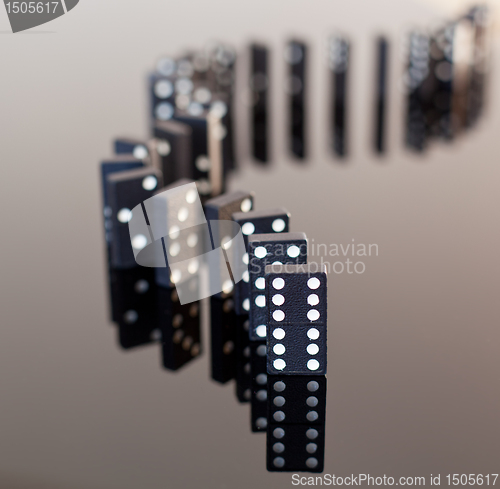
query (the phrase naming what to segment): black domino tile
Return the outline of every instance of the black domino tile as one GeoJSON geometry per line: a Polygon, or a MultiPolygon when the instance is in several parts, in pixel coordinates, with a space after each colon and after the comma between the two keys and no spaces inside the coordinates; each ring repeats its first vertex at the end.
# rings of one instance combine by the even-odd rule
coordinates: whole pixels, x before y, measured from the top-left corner
{"type": "Polygon", "coordinates": [[[259,234],[250,236],[248,244],[250,288],[250,309],[249,313],[250,321],[250,339],[256,341],[266,337],[267,314],[266,304],[265,266],[273,263],[290,264],[303,264],[307,262],[307,236],[303,233],[282,233],[278,234],[259,234]]]}
{"type": "Polygon", "coordinates": [[[376,46],[376,90],[375,113],[374,148],[376,153],[381,154],[386,151],[386,136],[388,92],[388,60],[389,44],[387,38],[381,37],[377,39],[376,46]]]}
{"type": "Polygon", "coordinates": [[[158,295],[158,322],[161,333],[161,348],[162,366],[166,369],[175,371],[186,365],[199,356],[202,351],[201,342],[200,319],[200,305],[199,301],[184,305],[180,304],[175,288],[171,288],[157,287],[158,295]]]}
{"type": "Polygon", "coordinates": [[[235,392],[237,400],[241,403],[248,403],[251,399],[251,389],[252,388],[250,342],[248,332],[248,316],[242,315],[236,315],[235,353],[236,361],[236,379],[235,392]]]}
{"type": "Polygon", "coordinates": [[[164,179],[164,185],[169,185],[179,179],[186,178],[192,178],[192,158],[191,153],[192,131],[190,127],[184,124],[171,120],[156,123],[154,127],[153,133],[156,140],[155,148],[159,158],[159,166],[162,171],[164,179]]]}
{"type": "Polygon", "coordinates": [[[154,269],[137,266],[129,269],[120,270],[110,269],[111,306],[114,320],[118,327],[118,339],[120,346],[124,349],[129,349],[157,341],[159,337],[158,321],[156,304],[156,286],[154,280],[154,269]]]}
{"type": "Polygon", "coordinates": [[[307,265],[267,265],[266,270],[266,299],[268,315],[267,330],[268,362],[268,372],[273,375],[281,374],[292,375],[326,375],[327,351],[327,284],[326,267],[312,263],[307,265]]]}
{"type": "Polygon", "coordinates": [[[236,351],[235,347],[237,328],[237,317],[234,311],[234,304],[232,298],[222,299],[211,297],[210,299],[211,319],[210,323],[211,337],[211,378],[217,382],[224,384],[236,377],[236,351]]]}

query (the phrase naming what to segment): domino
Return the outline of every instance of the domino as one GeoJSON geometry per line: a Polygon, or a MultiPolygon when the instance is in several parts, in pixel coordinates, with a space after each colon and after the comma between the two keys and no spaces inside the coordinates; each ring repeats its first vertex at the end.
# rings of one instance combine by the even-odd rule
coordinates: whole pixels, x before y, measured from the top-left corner
{"type": "Polygon", "coordinates": [[[216,93],[217,92],[223,92],[227,94],[232,98],[234,90],[235,80],[235,70],[237,57],[235,49],[230,45],[222,43],[215,43],[210,50],[210,54],[212,67],[211,73],[216,93]]]}
{"type": "Polygon", "coordinates": [[[236,160],[234,134],[235,134],[233,108],[232,103],[232,91],[229,93],[227,92],[213,93],[211,104],[206,107],[213,116],[220,119],[220,124],[216,131],[220,132],[224,136],[222,140],[222,152],[224,175],[225,176],[237,166],[236,160]]]}
{"type": "Polygon", "coordinates": [[[241,403],[246,403],[250,402],[251,398],[252,379],[251,374],[251,365],[250,344],[248,331],[249,327],[248,315],[236,315],[235,328],[235,351],[236,363],[235,392],[237,400],[241,403]]]}
{"type": "Polygon", "coordinates": [[[249,313],[250,325],[250,339],[254,341],[266,339],[267,323],[265,266],[273,264],[302,264],[307,263],[307,236],[303,233],[281,233],[279,234],[261,234],[251,235],[248,240],[250,299],[250,309],[249,313]]]}
{"type": "Polygon", "coordinates": [[[269,53],[268,48],[262,45],[252,44],[250,48],[251,54],[251,70],[250,87],[252,94],[252,112],[251,117],[252,123],[251,127],[252,133],[252,154],[254,159],[259,162],[264,164],[268,162],[268,134],[269,130],[268,123],[268,110],[269,86],[270,86],[268,65],[269,53]]]}
{"type": "Polygon", "coordinates": [[[222,144],[222,163],[224,174],[235,168],[236,164],[235,159],[233,118],[231,100],[230,94],[226,92],[216,92],[212,90],[206,84],[195,83],[191,101],[185,106],[177,105],[178,109],[186,111],[189,114],[195,115],[200,114],[203,110],[212,120],[210,130],[222,144]]]}
{"type": "Polygon", "coordinates": [[[126,154],[132,155],[136,158],[142,160],[147,159],[149,155],[149,151],[147,146],[147,142],[136,138],[120,137],[114,140],[113,146],[115,154],[119,155],[126,154]]]}
{"type": "Polygon", "coordinates": [[[113,158],[101,162],[101,182],[102,192],[103,212],[104,218],[105,238],[108,249],[108,263],[109,261],[109,246],[112,237],[111,233],[112,223],[112,210],[109,204],[107,185],[107,177],[112,174],[115,173],[142,168],[144,167],[144,160],[136,158],[128,154],[126,155],[120,155],[113,158]]]}
{"type": "Polygon", "coordinates": [[[268,357],[267,372],[273,375],[326,375],[327,359],[327,282],[326,267],[315,263],[304,265],[267,265],[265,279],[267,284],[266,299],[268,313],[267,334],[268,357]]]}
{"type": "MultiPolygon", "coordinates": [[[[240,225],[246,247],[248,244],[248,237],[254,234],[275,233],[288,232],[290,215],[286,209],[282,208],[271,209],[258,211],[250,211],[246,213],[238,212],[233,214],[233,220],[240,225]]],[[[247,314],[250,309],[250,300],[249,295],[250,291],[249,282],[249,273],[242,272],[243,280],[237,283],[235,289],[235,309],[237,314],[247,314]]],[[[249,258],[247,253],[245,253],[240,264],[243,267],[247,267],[249,258]]]]}
{"type": "Polygon", "coordinates": [[[268,426],[266,447],[267,451],[266,459],[267,463],[267,470],[271,472],[305,472],[320,473],[324,471],[325,442],[325,424],[312,426],[308,424],[286,425],[269,424],[268,426]]]}
{"type": "Polygon", "coordinates": [[[328,43],[328,52],[329,66],[331,74],[331,84],[332,90],[330,116],[331,124],[331,143],[333,151],[338,157],[345,157],[348,151],[347,144],[347,107],[349,66],[351,62],[351,51],[350,42],[345,38],[338,35],[330,36],[328,43]]]}
{"type": "Polygon", "coordinates": [[[452,108],[451,122],[452,124],[452,132],[454,136],[466,129],[469,109],[469,95],[473,73],[474,49],[474,39],[475,35],[473,18],[469,14],[457,20],[454,27],[453,44],[453,81],[452,108]]]}
{"type": "Polygon", "coordinates": [[[154,342],[159,339],[159,334],[156,305],[156,289],[154,281],[154,270],[150,268],[136,267],[126,269],[113,269],[109,270],[111,307],[113,319],[118,327],[118,337],[119,345],[124,349],[129,349],[154,342]]]}
{"type": "Polygon", "coordinates": [[[236,377],[236,352],[235,348],[236,338],[236,315],[234,311],[234,303],[232,298],[222,299],[211,297],[210,301],[211,319],[210,323],[211,331],[211,378],[217,382],[224,384],[236,377]]]}
{"type": "Polygon", "coordinates": [[[427,86],[429,78],[430,40],[426,34],[416,32],[412,32],[409,37],[409,54],[407,74],[407,88],[408,92],[407,99],[406,132],[406,143],[407,147],[415,151],[420,152],[424,151],[427,145],[428,137],[426,108],[427,102],[427,86]]]}
{"type": "Polygon", "coordinates": [[[208,221],[213,220],[232,220],[232,215],[238,212],[246,214],[254,209],[254,192],[236,191],[235,192],[227,193],[211,199],[206,202],[204,206],[206,217],[208,221]]]}
{"type": "Polygon", "coordinates": [[[175,62],[169,58],[164,58],[164,60],[159,62],[159,66],[163,71],[163,74],[158,72],[151,74],[148,80],[148,88],[150,100],[150,108],[151,128],[153,128],[157,122],[169,120],[173,118],[175,110],[175,101],[176,95],[175,90],[175,86],[178,82],[177,78],[174,73],[175,62]],[[172,66],[168,68],[170,61],[172,66]],[[164,73],[169,73],[168,75],[164,73]]]}
{"type": "Polygon", "coordinates": [[[290,149],[292,154],[299,159],[304,159],[306,156],[306,110],[305,97],[307,85],[306,74],[307,47],[303,42],[296,40],[292,40],[286,45],[285,55],[285,59],[288,65],[289,75],[287,82],[287,90],[289,95],[290,113],[290,149]]]}
{"type": "MultiPolygon", "coordinates": [[[[254,197],[253,193],[241,191],[236,191],[216,197],[207,201],[204,207],[206,216],[210,229],[211,244],[213,248],[222,247],[224,251],[225,262],[218,265],[223,268],[221,273],[225,273],[225,267],[230,266],[234,261],[239,250],[237,246],[232,246],[230,239],[233,233],[230,225],[226,226],[222,223],[218,222],[211,223],[211,221],[232,221],[232,214],[236,212],[241,212],[245,213],[251,211],[254,207],[254,197]]],[[[216,295],[217,297],[222,298],[227,296],[228,292],[226,287],[226,291],[216,295]]],[[[231,281],[230,289],[229,293],[231,293],[234,285],[231,281]]],[[[234,280],[234,275],[233,273],[231,279],[234,280]]]]}
{"type": "Polygon", "coordinates": [[[158,122],[153,128],[155,153],[158,155],[158,161],[156,165],[162,172],[164,179],[164,185],[168,186],[179,179],[192,178],[192,157],[191,153],[192,135],[192,131],[189,126],[175,121],[170,120],[168,121],[158,122]]]}
{"type": "Polygon", "coordinates": [[[379,37],[376,42],[376,89],[375,112],[374,149],[376,153],[381,154],[385,152],[386,146],[386,124],[387,100],[388,58],[389,43],[385,37],[379,37]]]}
{"type": "Polygon", "coordinates": [[[266,341],[250,341],[249,346],[250,351],[251,373],[251,432],[266,432],[268,422],[267,389],[266,352],[266,341]]]}
{"type": "Polygon", "coordinates": [[[451,117],[453,86],[453,49],[454,25],[447,25],[438,31],[430,40],[430,52],[433,55],[429,57],[429,72],[430,76],[427,79],[427,85],[431,85],[430,90],[426,87],[430,95],[427,108],[425,115],[428,133],[430,137],[444,138],[449,140],[453,138],[452,124],[451,117]]]}
{"type": "Polygon", "coordinates": [[[136,265],[134,254],[132,247],[139,248],[142,243],[131,241],[128,227],[128,223],[132,216],[131,210],[136,206],[153,195],[156,189],[162,186],[162,176],[160,171],[150,168],[141,168],[109,174],[106,180],[106,188],[110,218],[110,249],[111,267],[116,268],[130,268],[136,265]]]}
{"type": "Polygon", "coordinates": [[[162,367],[175,372],[201,355],[202,351],[201,343],[200,320],[200,305],[199,301],[184,305],[180,304],[178,295],[176,289],[168,288],[158,287],[158,322],[161,334],[161,345],[162,367]]]}

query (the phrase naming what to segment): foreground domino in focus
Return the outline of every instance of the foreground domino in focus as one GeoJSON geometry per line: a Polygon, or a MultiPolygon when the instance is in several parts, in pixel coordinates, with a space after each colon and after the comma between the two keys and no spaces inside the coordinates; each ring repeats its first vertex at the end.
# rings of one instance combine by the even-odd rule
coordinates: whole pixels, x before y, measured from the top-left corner
{"type": "Polygon", "coordinates": [[[266,267],[267,297],[268,307],[267,358],[268,384],[267,470],[272,471],[295,471],[322,472],[324,465],[326,409],[326,366],[327,286],[326,267],[313,263],[306,265],[271,265],[266,267]]]}
{"type": "Polygon", "coordinates": [[[274,375],[309,375],[313,374],[326,375],[327,317],[327,282],[326,267],[315,263],[304,265],[267,265],[265,278],[267,283],[268,325],[267,337],[268,353],[268,373],[274,375]]]}

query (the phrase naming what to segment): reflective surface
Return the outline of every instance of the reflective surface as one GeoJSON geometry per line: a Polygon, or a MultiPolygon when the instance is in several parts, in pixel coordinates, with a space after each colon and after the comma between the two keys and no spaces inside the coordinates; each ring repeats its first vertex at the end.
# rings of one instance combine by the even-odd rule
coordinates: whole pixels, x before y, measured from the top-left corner
{"type": "MultiPolygon", "coordinates": [[[[391,89],[387,158],[374,158],[371,153],[372,113],[366,114],[373,94],[373,38],[383,30],[394,41],[405,27],[430,22],[438,16],[411,2],[314,2],[304,6],[267,2],[175,5],[110,2],[108,7],[88,0],[51,28],[58,34],[2,36],[1,51],[4,62],[1,121],[4,129],[1,148],[2,256],[0,358],[0,487],[49,489],[291,487],[291,474],[266,473],[264,434],[251,434],[248,406],[236,403],[233,385],[222,386],[210,381],[209,356],[205,354],[175,375],[162,370],[157,346],[125,353],[117,347],[115,328],[108,321],[105,263],[97,162],[111,152],[112,137],[126,133],[143,137],[146,132],[146,90],[143,76],[160,55],[217,36],[241,45],[255,35],[269,41],[272,51],[272,167],[263,170],[242,157],[249,152],[247,114],[240,111],[238,147],[243,167],[230,183],[231,189],[255,190],[258,208],[285,206],[292,214],[292,231],[304,231],[315,245],[378,244],[378,256],[363,257],[365,274],[330,274],[328,403],[325,472],[340,475],[363,473],[398,476],[498,472],[499,434],[498,277],[499,273],[498,136],[500,104],[494,89],[490,93],[487,116],[476,129],[450,145],[434,144],[423,159],[403,151],[403,99],[397,88],[402,67],[395,51],[390,62],[391,89]],[[341,27],[354,39],[348,160],[340,163],[328,154],[324,90],[328,77],[320,46],[333,27],[341,27]],[[311,42],[309,164],[297,165],[285,152],[283,45],[289,34],[296,32],[311,42]],[[122,9],[118,21],[110,6],[122,9]]],[[[346,257],[323,256],[332,264],[346,257]]],[[[498,87],[498,75],[494,72],[490,88],[498,87]]]]}

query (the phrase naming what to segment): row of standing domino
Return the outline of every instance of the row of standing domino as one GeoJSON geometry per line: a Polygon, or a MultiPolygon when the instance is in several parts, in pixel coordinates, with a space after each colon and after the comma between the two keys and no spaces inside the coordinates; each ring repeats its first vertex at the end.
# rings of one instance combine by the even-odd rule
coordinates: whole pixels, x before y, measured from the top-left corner
{"type": "MultiPolygon", "coordinates": [[[[482,5],[469,10],[465,15],[444,24],[439,29],[411,31],[405,45],[403,86],[407,95],[405,142],[408,148],[422,152],[433,139],[440,138],[450,141],[477,123],[484,109],[490,49],[488,9],[482,5]]],[[[158,122],[172,120],[186,123],[185,117],[206,118],[209,113],[218,112],[225,115],[222,132],[228,139],[224,153],[227,169],[234,168],[234,110],[240,110],[235,102],[237,53],[231,46],[214,43],[201,50],[187,53],[177,58],[164,57],[158,61],[155,72],[149,76],[150,118],[153,135],[158,122]]],[[[353,44],[347,36],[333,35],[328,39],[326,56],[329,75],[328,87],[331,93],[325,95],[329,112],[328,130],[331,148],[338,157],[346,157],[349,152],[350,91],[353,44]]],[[[293,39],[286,44],[284,56],[286,64],[285,89],[288,98],[286,120],[289,151],[299,161],[305,161],[308,153],[307,126],[310,121],[308,116],[307,93],[311,84],[309,60],[311,47],[301,40],[293,39]]],[[[250,64],[246,90],[249,94],[251,127],[251,154],[257,162],[268,163],[271,155],[270,101],[272,77],[270,63],[271,48],[264,44],[251,44],[250,49],[250,64]]],[[[372,147],[379,154],[386,152],[388,107],[391,90],[400,86],[390,86],[389,65],[389,39],[381,36],[376,41],[373,103],[371,107],[373,124],[372,147]]]]}
{"type": "MultiPolygon", "coordinates": [[[[116,138],[114,145],[115,155],[101,164],[112,320],[117,324],[120,345],[126,349],[160,340],[164,367],[175,371],[201,354],[201,302],[181,303],[175,284],[181,279],[169,268],[158,269],[136,266],[136,253],[148,244],[146,237],[129,235],[130,210],[163,191],[196,182],[208,221],[234,219],[241,227],[246,249],[243,259],[248,267],[241,281],[231,282],[210,300],[211,360],[213,379],[224,384],[235,378],[238,401],[251,403],[252,432],[267,431],[267,470],[323,471],[326,400],[326,272],[307,262],[307,239],[303,233],[289,233],[289,213],[284,209],[253,211],[253,194],[242,192],[224,194],[227,174],[236,167],[234,136],[235,50],[225,45],[215,44],[207,49],[175,59],[162,57],[149,81],[151,104],[151,139],[116,138]]],[[[478,7],[433,35],[414,33],[410,36],[407,77],[408,101],[406,144],[422,151],[431,137],[441,136],[449,139],[476,122],[484,105],[487,59],[485,10],[478,7]]],[[[287,46],[290,151],[301,161],[306,158],[306,80],[307,44],[294,39],[287,46]]],[[[351,50],[348,39],[335,35],[329,44],[329,67],[332,75],[331,120],[332,148],[340,156],[347,155],[348,76],[351,50]]],[[[252,154],[256,160],[265,163],[269,160],[269,48],[252,44],[250,88],[252,92],[252,154]]],[[[174,263],[173,256],[192,259],[186,267],[189,282],[196,280],[196,258],[202,251],[189,232],[190,220],[179,213],[169,217],[170,236],[162,238],[167,263],[174,263]]],[[[377,152],[385,151],[385,125],[387,106],[387,39],[377,40],[378,61],[374,146],[377,152]]],[[[228,241],[222,238],[216,245],[228,251],[228,241]]],[[[187,198],[186,217],[192,202],[187,198]]]]}
{"type": "MultiPolygon", "coordinates": [[[[237,399],[241,402],[250,402],[252,432],[267,432],[267,468],[271,471],[308,471],[319,472],[323,471],[326,404],[327,318],[327,293],[326,272],[316,264],[307,264],[307,239],[304,233],[289,233],[290,216],[285,208],[254,210],[254,197],[252,193],[238,191],[224,194],[206,201],[203,208],[215,247],[230,255],[233,241],[223,233],[216,233],[213,223],[231,219],[236,223],[244,242],[244,252],[237,257],[244,269],[241,281],[224,283],[221,291],[210,298],[211,379],[223,384],[235,379],[237,399]]],[[[202,300],[182,304],[179,295],[180,282],[199,285],[198,259],[205,251],[197,227],[196,206],[201,204],[194,181],[185,179],[163,188],[161,172],[129,155],[105,161],[101,164],[112,320],[117,326],[120,346],[125,349],[160,341],[163,367],[174,372],[202,354],[202,300]],[[178,189],[174,199],[168,202],[165,218],[169,234],[161,239],[168,266],[155,268],[138,266],[135,262],[138,253],[152,244],[152,240],[140,241],[129,226],[131,210],[142,205],[145,213],[151,198],[178,189]]],[[[154,225],[150,217],[149,229],[154,225]]]]}
{"type": "MultiPolygon", "coordinates": [[[[235,130],[236,111],[241,109],[236,102],[236,51],[229,45],[214,43],[203,49],[176,58],[164,57],[158,61],[155,72],[148,78],[150,134],[150,138],[116,138],[114,151],[119,154],[133,154],[140,159],[148,157],[153,166],[162,171],[164,184],[168,185],[183,177],[196,180],[200,194],[206,198],[218,195],[224,191],[226,175],[236,167],[235,130]]],[[[451,141],[478,122],[485,108],[490,52],[488,13],[486,7],[474,7],[463,16],[432,32],[414,31],[408,36],[403,84],[407,94],[405,141],[408,148],[422,152],[437,138],[451,141]]],[[[330,144],[335,154],[342,158],[348,154],[350,107],[350,68],[352,64],[352,44],[347,37],[337,35],[330,38],[328,44],[328,63],[331,92],[328,98],[330,144]]],[[[262,44],[251,44],[248,84],[250,104],[250,149],[255,161],[267,165],[271,155],[270,100],[271,91],[270,48],[262,44]]],[[[291,40],[286,47],[288,111],[286,115],[289,150],[299,163],[306,160],[308,144],[307,139],[308,110],[306,93],[310,82],[308,75],[308,54],[311,48],[300,40],[291,40]]],[[[373,106],[373,149],[380,154],[387,150],[387,126],[389,95],[389,40],[382,37],[377,40],[373,106]]]]}

